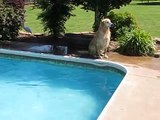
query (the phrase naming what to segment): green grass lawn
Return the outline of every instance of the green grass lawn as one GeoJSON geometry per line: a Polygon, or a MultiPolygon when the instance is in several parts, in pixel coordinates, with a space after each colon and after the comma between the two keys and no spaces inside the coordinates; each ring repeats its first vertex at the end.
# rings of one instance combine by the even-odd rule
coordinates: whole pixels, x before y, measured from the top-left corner
{"type": "Polygon", "coordinates": [[[94,12],[89,11],[87,12],[82,9],[79,8],[81,7],[77,7],[76,10],[73,11],[73,14],[77,16],[73,16],[67,21],[65,27],[66,25],[66,32],[77,32],[88,31],[92,31],[92,27],[94,20],[94,12]]]}
{"type": "MultiPolygon", "coordinates": [[[[126,11],[132,13],[135,17],[140,26],[146,31],[150,33],[152,36],[156,37],[160,37],[160,5],[139,5],[135,4],[138,2],[131,2],[133,3],[129,5],[121,8],[122,9],[116,10],[114,11],[119,12],[124,12],[126,11]]],[[[72,16],[67,22],[65,26],[66,26],[66,33],[73,32],[92,31],[92,26],[94,17],[94,13],[92,12],[87,12],[83,10],[78,7],[77,9],[73,11],[73,15],[74,14],[77,16],[72,16]]],[[[31,28],[33,32],[43,32],[43,27],[40,21],[38,19],[37,21],[37,16],[40,12],[40,10],[38,9],[32,9],[32,7],[27,6],[26,9],[26,22],[25,24],[31,28]]],[[[140,1],[139,3],[141,3],[140,1]]]]}
{"type": "MultiPolygon", "coordinates": [[[[80,7],[77,7],[76,10],[73,11],[73,14],[77,16],[72,16],[66,23],[65,28],[66,26],[66,32],[75,32],[88,31],[92,31],[92,26],[94,18],[94,16],[93,12],[89,11],[90,12],[83,11],[85,10],[80,9],[80,7]]],[[[33,9],[33,7],[31,6],[27,6],[25,7],[26,11],[25,20],[25,25],[30,27],[31,28],[33,32],[43,32],[43,25],[42,25],[40,20],[37,19],[38,14],[42,11],[39,9],[33,9]]]]}
{"type": "MultiPolygon", "coordinates": [[[[118,10],[114,10],[114,11],[119,12],[127,12],[125,11],[132,13],[136,19],[140,27],[144,29],[145,31],[149,32],[152,36],[156,37],[160,37],[160,2],[159,5],[139,5],[135,4],[138,2],[135,2],[130,5],[123,7],[122,8],[118,10]]],[[[140,3],[142,2],[137,1],[140,3]]]]}
{"type": "Polygon", "coordinates": [[[38,14],[42,11],[39,9],[33,9],[33,6],[26,6],[25,9],[26,10],[25,17],[25,26],[29,26],[32,30],[33,33],[37,32],[35,33],[39,32],[37,33],[42,33],[43,31],[43,26],[40,20],[37,19],[38,14]]]}

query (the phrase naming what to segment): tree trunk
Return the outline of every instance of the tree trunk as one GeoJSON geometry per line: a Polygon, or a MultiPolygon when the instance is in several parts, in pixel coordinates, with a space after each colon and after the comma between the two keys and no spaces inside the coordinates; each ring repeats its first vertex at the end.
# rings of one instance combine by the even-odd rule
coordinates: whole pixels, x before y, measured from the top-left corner
{"type": "Polygon", "coordinates": [[[95,11],[95,19],[93,27],[93,31],[96,32],[98,29],[100,23],[101,17],[100,13],[98,9],[98,6],[96,6],[95,11]]]}

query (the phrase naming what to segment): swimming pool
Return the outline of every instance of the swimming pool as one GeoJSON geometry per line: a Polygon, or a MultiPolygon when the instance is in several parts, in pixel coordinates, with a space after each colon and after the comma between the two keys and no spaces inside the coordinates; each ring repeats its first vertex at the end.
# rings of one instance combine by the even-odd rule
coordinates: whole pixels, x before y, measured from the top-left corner
{"type": "MultiPolygon", "coordinates": [[[[112,63],[107,63],[108,65],[104,64],[107,62],[100,62],[91,60],[79,59],[71,59],[60,57],[57,59],[52,60],[50,55],[42,55],[35,53],[31,53],[12,51],[8,51],[3,50],[4,52],[1,51],[0,60],[0,112],[0,119],[5,120],[96,120],[109,100],[116,89],[125,75],[125,69],[121,70],[115,69],[116,64],[112,63]],[[18,54],[21,56],[14,56],[18,54]],[[23,57],[28,56],[30,57],[23,57]]],[[[118,64],[119,68],[124,68],[118,64]]]]}

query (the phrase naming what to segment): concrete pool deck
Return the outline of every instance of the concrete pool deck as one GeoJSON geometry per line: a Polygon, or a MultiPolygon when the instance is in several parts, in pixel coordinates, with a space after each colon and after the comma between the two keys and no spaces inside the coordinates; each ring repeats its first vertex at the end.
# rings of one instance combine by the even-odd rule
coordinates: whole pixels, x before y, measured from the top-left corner
{"type": "Polygon", "coordinates": [[[149,58],[145,57],[145,60],[141,60],[140,61],[141,57],[130,57],[122,56],[125,58],[121,59],[118,57],[116,57],[120,55],[115,55],[111,54],[109,59],[113,61],[115,61],[121,63],[127,67],[128,71],[128,73],[118,88],[118,89],[110,100],[102,115],[100,116],[98,120],[160,120],[160,91],[160,59],[158,58],[149,58]],[[129,64],[129,62],[131,63],[133,64],[129,64]],[[153,62],[149,61],[152,60],[153,62]]]}

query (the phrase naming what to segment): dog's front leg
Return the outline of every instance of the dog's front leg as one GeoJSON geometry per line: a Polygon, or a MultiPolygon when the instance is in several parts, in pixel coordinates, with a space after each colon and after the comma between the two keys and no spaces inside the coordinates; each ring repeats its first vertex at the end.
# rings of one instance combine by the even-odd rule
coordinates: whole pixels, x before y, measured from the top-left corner
{"type": "Polygon", "coordinates": [[[108,48],[110,42],[110,38],[106,38],[105,42],[104,45],[105,43],[104,52],[104,58],[108,58],[107,51],[108,51],[107,47],[108,48]]]}
{"type": "Polygon", "coordinates": [[[105,52],[104,57],[104,58],[108,58],[108,56],[105,52]]]}
{"type": "Polygon", "coordinates": [[[101,59],[103,59],[104,55],[104,51],[102,50],[97,50],[98,57],[101,59]]]}
{"type": "Polygon", "coordinates": [[[107,47],[104,51],[104,58],[108,58],[107,51],[107,47]]]}

